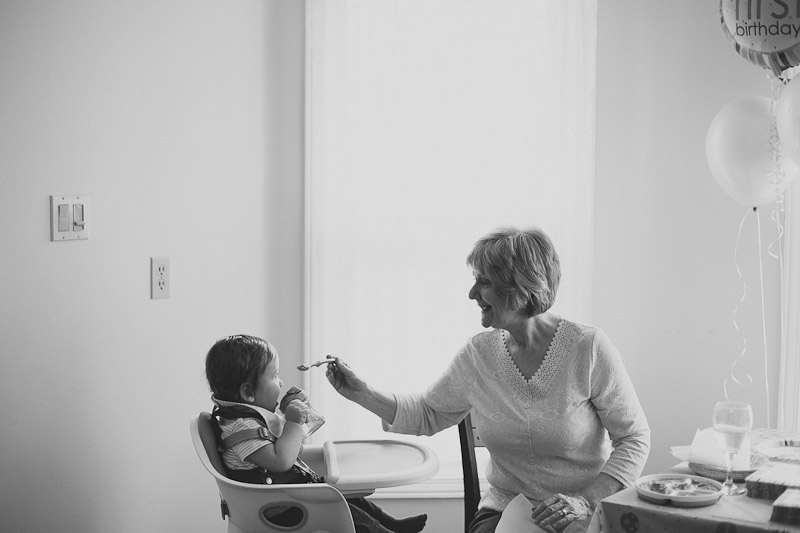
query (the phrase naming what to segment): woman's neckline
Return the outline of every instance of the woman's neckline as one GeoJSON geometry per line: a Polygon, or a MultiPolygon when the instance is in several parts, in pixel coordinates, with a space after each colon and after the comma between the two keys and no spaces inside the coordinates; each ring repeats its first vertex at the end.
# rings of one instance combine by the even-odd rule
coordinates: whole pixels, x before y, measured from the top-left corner
{"type": "Polygon", "coordinates": [[[505,356],[509,361],[519,379],[526,383],[531,383],[537,381],[543,373],[543,369],[553,360],[553,350],[557,343],[556,341],[561,331],[564,319],[560,317],[554,317],[555,327],[548,342],[547,347],[541,360],[535,369],[531,368],[530,377],[527,377],[512,355],[508,345],[508,339],[512,336],[507,330],[501,330],[501,337],[503,352],[505,356]]]}

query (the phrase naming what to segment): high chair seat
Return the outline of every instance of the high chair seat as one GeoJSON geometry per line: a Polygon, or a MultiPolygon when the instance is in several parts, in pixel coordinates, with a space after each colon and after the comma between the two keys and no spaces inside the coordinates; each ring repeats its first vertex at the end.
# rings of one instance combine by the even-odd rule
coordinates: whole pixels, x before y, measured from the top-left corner
{"type": "MultiPolygon", "coordinates": [[[[347,502],[339,490],[328,484],[315,484],[263,485],[243,483],[227,478],[218,450],[217,436],[209,413],[202,412],[190,419],[190,432],[195,449],[203,465],[215,479],[220,495],[223,520],[227,516],[229,533],[248,533],[271,532],[356,533],[347,502]]],[[[306,454],[321,455],[321,447],[306,446],[306,454]]],[[[315,463],[312,458],[306,462],[315,463]]]]}

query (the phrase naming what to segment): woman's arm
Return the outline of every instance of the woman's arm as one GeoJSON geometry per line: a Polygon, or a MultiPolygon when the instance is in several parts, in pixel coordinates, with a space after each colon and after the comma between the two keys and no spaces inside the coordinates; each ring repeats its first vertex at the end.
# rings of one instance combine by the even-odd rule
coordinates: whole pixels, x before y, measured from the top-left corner
{"type": "Polygon", "coordinates": [[[592,395],[591,400],[603,425],[611,438],[613,451],[602,471],[609,476],[618,480],[624,486],[631,486],[641,474],[650,451],[650,429],[644,413],[619,353],[605,334],[599,331],[594,342],[594,362],[591,380],[592,395]]]}
{"type": "Polygon", "coordinates": [[[430,384],[424,393],[413,393],[405,394],[380,391],[371,387],[343,362],[337,358],[334,363],[328,365],[326,376],[334,388],[344,397],[360,405],[378,416],[383,421],[385,430],[398,433],[421,435],[432,435],[459,422],[472,408],[470,400],[478,374],[475,362],[480,359],[479,354],[491,348],[492,338],[488,333],[479,335],[480,346],[476,345],[475,338],[471,339],[450,362],[444,372],[430,384]]]}
{"type": "Polygon", "coordinates": [[[624,485],[617,479],[605,473],[600,473],[594,481],[577,495],[584,497],[589,505],[592,512],[600,500],[617,492],[624,488],[624,485]]]}
{"type": "Polygon", "coordinates": [[[336,362],[328,365],[326,376],[328,380],[342,396],[360,405],[376,415],[388,424],[392,424],[396,416],[397,404],[394,395],[374,389],[362,379],[347,365],[336,357],[336,362]]]}

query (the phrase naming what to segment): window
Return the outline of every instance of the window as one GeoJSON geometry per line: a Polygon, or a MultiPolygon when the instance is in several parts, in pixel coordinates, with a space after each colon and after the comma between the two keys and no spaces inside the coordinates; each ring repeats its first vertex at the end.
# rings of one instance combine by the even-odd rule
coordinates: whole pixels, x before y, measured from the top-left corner
{"type": "MultiPolygon", "coordinates": [[[[594,156],[596,1],[581,0],[479,2],[458,0],[309,1],[307,18],[307,247],[306,356],[312,361],[330,354],[342,357],[374,387],[392,391],[421,391],[438,375],[469,337],[481,331],[478,307],[466,297],[473,280],[464,260],[476,239],[501,225],[540,226],[552,237],[562,260],[562,282],[555,310],[575,320],[590,320],[594,156]]],[[[315,402],[323,405],[328,422],[315,436],[319,441],[335,438],[404,438],[383,433],[377,417],[338,397],[320,372],[309,372],[307,385],[315,402]]],[[[461,478],[456,428],[421,442],[435,449],[442,463],[441,476],[461,478]]]]}

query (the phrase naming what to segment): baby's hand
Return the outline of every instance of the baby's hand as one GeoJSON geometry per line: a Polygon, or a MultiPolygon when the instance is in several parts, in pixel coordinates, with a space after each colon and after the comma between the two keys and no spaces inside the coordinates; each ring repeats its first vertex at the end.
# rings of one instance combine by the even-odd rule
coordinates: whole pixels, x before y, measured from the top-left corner
{"type": "Polygon", "coordinates": [[[303,390],[293,386],[283,395],[279,407],[281,411],[285,413],[286,408],[291,401],[297,399],[305,402],[308,399],[306,394],[303,390]]]}
{"type": "Polygon", "coordinates": [[[305,423],[309,414],[309,408],[307,404],[298,399],[294,399],[287,405],[284,411],[284,415],[287,421],[294,422],[300,424],[305,423]]]}

